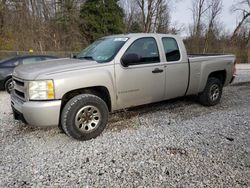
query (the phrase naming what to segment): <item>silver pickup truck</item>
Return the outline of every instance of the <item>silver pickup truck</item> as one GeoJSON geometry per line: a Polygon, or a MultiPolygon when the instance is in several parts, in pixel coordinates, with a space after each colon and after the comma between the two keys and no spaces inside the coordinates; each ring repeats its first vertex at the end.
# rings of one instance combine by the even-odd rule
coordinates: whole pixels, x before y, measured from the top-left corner
{"type": "Polygon", "coordinates": [[[68,135],[79,140],[86,140],[97,137],[104,129],[108,121],[109,112],[141,105],[188,95],[197,95],[201,104],[207,106],[215,105],[220,102],[223,86],[227,85],[233,81],[235,70],[235,55],[196,55],[188,56],[185,47],[181,38],[175,35],[157,34],[124,34],[110,36],[99,39],[81,52],[74,58],[51,60],[35,65],[23,65],[16,68],[13,73],[14,89],[11,96],[11,105],[13,110],[14,118],[35,126],[58,126],[68,135]]]}

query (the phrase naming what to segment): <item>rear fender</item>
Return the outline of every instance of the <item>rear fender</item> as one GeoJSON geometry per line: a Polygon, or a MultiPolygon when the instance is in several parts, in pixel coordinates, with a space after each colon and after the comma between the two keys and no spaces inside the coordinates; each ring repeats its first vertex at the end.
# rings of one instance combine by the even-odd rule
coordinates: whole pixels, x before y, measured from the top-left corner
{"type": "Polygon", "coordinates": [[[222,79],[224,79],[224,86],[229,84],[229,83],[231,79],[232,78],[228,75],[232,75],[232,69],[231,67],[232,63],[227,61],[228,60],[216,60],[218,61],[213,61],[203,62],[201,66],[201,74],[198,92],[200,93],[201,92],[204,90],[209,76],[216,72],[225,72],[225,75],[222,76],[226,77],[222,79]]]}

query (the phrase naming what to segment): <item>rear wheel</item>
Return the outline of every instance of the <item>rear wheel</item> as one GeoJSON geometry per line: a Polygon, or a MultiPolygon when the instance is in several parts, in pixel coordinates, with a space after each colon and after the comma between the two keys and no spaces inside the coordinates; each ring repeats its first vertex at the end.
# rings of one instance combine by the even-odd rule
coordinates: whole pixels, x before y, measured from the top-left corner
{"type": "Polygon", "coordinates": [[[207,106],[211,106],[215,105],[219,103],[221,98],[223,85],[221,81],[221,80],[218,79],[213,77],[209,77],[207,83],[203,92],[199,94],[199,100],[202,105],[207,106]]]}
{"type": "Polygon", "coordinates": [[[5,83],[5,88],[8,93],[11,93],[12,89],[13,91],[14,85],[12,79],[13,78],[9,78],[5,83]]]}
{"type": "Polygon", "coordinates": [[[109,114],[108,108],[105,102],[100,98],[94,95],[90,94],[82,94],[74,97],[70,100],[68,102],[63,109],[61,117],[62,128],[67,135],[74,138],[78,140],[88,140],[96,137],[101,134],[105,127],[108,121],[108,112],[109,114]]]}

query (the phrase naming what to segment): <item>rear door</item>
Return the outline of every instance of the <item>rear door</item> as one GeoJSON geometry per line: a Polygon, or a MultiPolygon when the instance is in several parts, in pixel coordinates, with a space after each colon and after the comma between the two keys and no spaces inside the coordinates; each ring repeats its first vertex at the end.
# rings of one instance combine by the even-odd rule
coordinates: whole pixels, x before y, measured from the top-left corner
{"type": "Polygon", "coordinates": [[[183,55],[181,55],[187,53],[184,46],[182,42],[178,44],[178,42],[175,38],[171,37],[162,37],[161,39],[163,47],[165,54],[165,72],[166,76],[165,89],[165,94],[164,98],[167,99],[175,98],[180,96],[184,96],[186,92],[188,86],[189,74],[189,66],[187,57],[183,57],[183,55]]]}
{"type": "Polygon", "coordinates": [[[162,100],[164,96],[165,72],[163,63],[161,63],[160,58],[159,49],[155,37],[144,37],[136,40],[127,48],[126,52],[122,56],[133,53],[140,56],[140,61],[138,64],[125,67],[120,63],[121,59],[115,63],[116,84],[117,106],[119,108],[123,108],[130,107],[162,100]]]}

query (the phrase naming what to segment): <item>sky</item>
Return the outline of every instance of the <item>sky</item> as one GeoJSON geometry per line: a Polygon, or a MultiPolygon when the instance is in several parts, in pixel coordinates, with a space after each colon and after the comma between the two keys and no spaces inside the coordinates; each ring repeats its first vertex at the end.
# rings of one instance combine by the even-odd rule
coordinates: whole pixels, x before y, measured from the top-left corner
{"type": "MultiPolygon", "coordinates": [[[[179,0],[177,4],[176,2],[173,6],[174,6],[172,10],[173,10],[171,14],[172,23],[177,23],[177,27],[178,26],[184,25],[185,29],[186,30],[182,32],[181,35],[184,36],[188,35],[187,32],[188,25],[192,23],[192,13],[190,9],[191,9],[192,5],[192,0],[179,0]]],[[[223,5],[223,9],[221,14],[219,18],[221,23],[223,24],[223,28],[228,32],[232,32],[237,22],[237,18],[236,14],[232,14],[230,11],[231,6],[235,3],[235,0],[222,0],[223,5]]]]}

